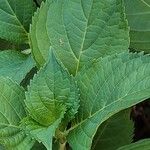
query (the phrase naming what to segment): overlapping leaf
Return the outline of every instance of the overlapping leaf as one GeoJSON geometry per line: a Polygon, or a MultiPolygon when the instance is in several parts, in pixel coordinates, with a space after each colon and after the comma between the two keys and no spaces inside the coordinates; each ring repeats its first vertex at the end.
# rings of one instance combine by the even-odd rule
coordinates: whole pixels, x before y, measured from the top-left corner
{"type": "Polygon", "coordinates": [[[28,31],[29,25],[31,22],[31,18],[33,14],[34,10],[33,1],[31,0],[1,0],[0,3],[0,37],[7,40],[19,43],[21,42],[23,43],[28,42],[28,31]]]}
{"type": "Polygon", "coordinates": [[[130,30],[130,34],[131,42],[130,47],[139,50],[143,50],[147,52],[150,52],[150,1],[148,0],[125,0],[125,4],[126,10],[127,18],[129,22],[130,30]]]}
{"type": "Polygon", "coordinates": [[[90,149],[92,142],[94,136],[100,124],[102,123],[114,114],[137,103],[150,97],[150,55],[143,56],[143,53],[137,54],[124,53],[115,56],[107,57],[102,59],[98,62],[93,64],[90,68],[83,69],[79,74],[77,78],[79,87],[81,92],[80,101],[80,105],[78,115],[74,124],[70,130],[68,137],[69,142],[73,149],[76,150],[80,149],[85,150],[90,149]]]}
{"type": "Polygon", "coordinates": [[[26,75],[35,65],[34,61],[32,60],[31,55],[26,55],[16,51],[10,50],[6,50],[8,51],[1,51],[0,54],[0,76],[8,77],[14,80],[19,83],[24,79],[26,75]]]}
{"type": "Polygon", "coordinates": [[[19,86],[11,80],[7,78],[0,77],[0,121],[0,144],[4,145],[6,149],[17,150],[30,150],[34,143],[35,142],[31,140],[30,136],[26,136],[25,132],[19,127],[20,123],[20,122],[26,115],[26,113],[24,107],[24,102],[23,102],[25,97],[24,90],[19,86]]]}
{"type": "Polygon", "coordinates": [[[52,147],[52,139],[56,129],[63,118],[65,123],[66,123],[72,119],[77,112],[79,106],[78,93],[78,89],[72,77],[70,77],[70,76],[66,70],[63,70],[60,65],[55,58],[52,52],[50,54],[50,60],[46,66],[40,70],[31,83],[27,93],[26,94],[26,98],[25,102],[30,115],[39,125],[37,125],[33,122],[31,126],[29,122],[29,130],[31,130],[31,135],[33,135],[37,140],[42,141],[45,146],[50,150],[52,147]],[[65,118],[64,119],[64,114],[65,114],[65,118]]]}
{"type": "Polygon", "coordinates": [[[146,140],[142,140],[138,142],[125,146],[118,149],[116,150],[149,150],[150,148],[150,139],[144,139],[146,140]]]}
{"type": "Polygon", "coordinates": [[[126,110],[124,110],[114,115],[103,123],[99,128],[94,138],[92,146],[92,150],[115,150],[120,147],[131,143],[132,142],[133,134],[133,123],[130,119],[130,109],[126,110]]]}
{"type": "Polygon", "coordinates": [[[32,54],[34,58],[37,63],[38,67],[43,66],[48,59],[49,54],[48,56],[50,46],[50,42],[47,33],[47,29],[46,25],[47,17],[47,12],[49,8],[50,2],[48,1],[47,0],[45,4],[43,3],[41,4],[41,8],[39,9],[37,9],[37,11],[34,16],[32,21],[31,30],[31,35],[30,33],[31,38],[32,54]]]}
{"type": "Polygon", "coordinates": [[[55,50],[59,58],[70,73],[75,75],[82,66],[88,61],[111,54],[118,53],[124,51],[126,51],[129,46],[128,28],[123,9],[122,0],[91,0],[87,1],[79,0],[70,0],[72,1],[64,0],[58,0],[51,3],[48,1],[43,5],[42,5],[39,13],[38,11],[34,18],[31,32],[32,44],[33,48],[32,52],[36,61],[42,65],[47,59],[47,54],[50,48],[46,49],[50,43],[55,50]],[[44,41],[47,44],[42,45],[44,41]],[[43,41],[42,34],[45,38],[43,41]]]}
{"type": "Polygon", "coordinates": [[[58,127],[60,123],[62,118],[64,117],[63,114],[64,116],[64,111],[62,111],[61,115],[60,113],[59,119],[58,119],[49,126],[48,127],[44,126],[43,126],[32,119],[28,117],[29,118],[25,118],[23,121],[23,125],[26,127],[24,128],[32,137],[33,138],[37,140],[37,141],[41,143],[42,142],[45,146],[47,150],[52,150],[52,144],[53,138],[55,135],[56,128],[58,127]]]}

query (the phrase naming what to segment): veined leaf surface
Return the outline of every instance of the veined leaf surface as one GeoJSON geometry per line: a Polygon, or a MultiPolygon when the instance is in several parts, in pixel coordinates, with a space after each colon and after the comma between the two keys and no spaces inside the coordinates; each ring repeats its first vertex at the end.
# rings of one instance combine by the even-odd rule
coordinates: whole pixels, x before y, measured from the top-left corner
{"type": "Polygon", "coordinates": [[[66,114],[65,117],[66,121],[70,121],[74,116],[77,112],[79,106],[78,93],[78,89],[76,84],[73,79],[66,70],[63,69],[57,61],[51,51],[49,58],[50,56],[50,60],[47,65],[38,72],[33,79],[30,85],[26,94],[26,98],[25,102],[29,112],[33,119],[37,121],[39,123],[45,126],[49,126],[54,122],[59,119],[62,113],[66,110],[66,114]]]}
{"type": "Polygon", "coordinates": [[[30,137],[31,136],[26,136],[26,133],[19,127],[20,123],[21,120],[26,116],[26,112],[24,108],[24,100],[25,96],[23,88],[22,88],[14,82],[11,80],[7,78],[0,77],[0,121],[0,144],[4,145],[6,149],[11,150],[31,150],[29,149],[33,146],[34,142],[30,137]]]}
{"type": "Polygon", "coordinates": [[[79,89],[81,94],[80,97],[80,106],[78,111],[78,115],[72,127],[69,131],[68,139],[70,144],[74,150],[78,150],[80,149],[85,150],[89,150],[91,146],[93,138],[100,124],[101,124],[105,121],[110,117],[116,113],[150,97],[150,55],[143,56],[143,53],[137,54],[128,53],[124,53],[108,57],[102,59],[98,62],[93,64],[91,67],[87,67],[80,72],[77,76],[79,89]]]}
{"type": "Polygon", "coordinates": [[[8,77],[14,80],[19,83],[24,79],[26,75],[35,65],[35,64],[32,58],[31,59],[31,55],[26,55],[16,51],[11,50],[7,50],[5,51],[1,51],[0,54],[0,76],[8,77]]]}
{"type": "Polygon", "coordinates": [[[34,11],[34,7],[33,2],[32,0],[0,0],[0,37],[4,39],[18,43],[23,43],[28,42],[28,34],[29,24],[31,23],[31,19],[34,11]]]}
{"type": "Polygon", "coordinates": [[[130,36],[131,40],[130,47],[135,49],[138,50],[144,50],[146,52],[150,52],[150,1],[148,0],[125,0],[125,4],[126,10],[127,18],[129,22],[130,30],[130,36]]]}
{"type": "Polygon", "coordinates": [[[129,38],[127,22],[125,18],[123,5],[121,0],[90,0],[86,1],[80,0],[58,0],[51,3],[51,5],[49,1],[42,5],[40,11],[35,15],[31,32],[32,44],[33,48],[33,52],[35,60],[42,65],[47,59],[47,54],[50,49],[43,49],[41,38],[40,34],[46,36],[46,45],[44,46],[49,46],[49,43],[54,48],[59,58],[71,74],[75,75],[86,62],[105,56],[109,54],[119,53],[127,50],[129,46],[129,38]],[[39,51],[39,53],[36,57],[36,51],[39,51]]]}

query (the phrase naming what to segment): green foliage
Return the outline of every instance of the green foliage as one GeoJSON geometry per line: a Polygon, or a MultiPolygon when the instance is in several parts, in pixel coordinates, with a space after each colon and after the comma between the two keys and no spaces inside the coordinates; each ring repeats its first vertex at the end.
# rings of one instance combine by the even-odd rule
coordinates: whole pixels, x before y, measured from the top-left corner
{"type": "Polygon", "coordinates": [[[130,29],[130,33],[131,43],[130,47],[139,50],[145,50],[146,52],[150,52],[150,1],[148,0],[125,0],[126,11],[128,20],[129,21],[130,29]]]}
{"type": "Polygon", "coordinates": [[[26,75],[35,65],[34,61],[32,60],[31,55],[27,55],[20,53],[16,51],[11,50],[7,50],[5,51],[1,51],[0,54],[0,76],[8,77],[19,83],[24,79],[26,75]]]}
{"type": "Polygon", "coordinates": [[[74,124],[70,131],[68,136],[68,140],[74,150],[82,149],[85,150],[90,149],[92,142],[94,136],[100,124],[101,124],[114,114],[124,109],[132,106],[143,100],[144,100],[150,97],[150,70],[146,68],[150,68],[150,59],[149,55],[142,56],[142,53],[138,54],[126,53],[122,53],[124,54],[119,54],[114,56],[106,57],[102,59],[98,62],[90,66],[86,67],[78,74],[77,78],[80,91],[82,91],[80,97],[80,107],[79,107],[77,119],[74,124]]]}
{"type": "Polygon", "coordinates": [[[133,123],[130,119],[130,109],[126,109],[128,110],[124,110],[114,115],[103,123],[99,128],[94,138],[92,145],[92,150],[115,150],[123,145],[129,144],[132,142],[133,134],[133,123]]]}
{"type": "Polygon", "coordinates": [[[122,1],[118,0],[114,0],[112,1],[108,0],[104,1],[94,0],[89,0],[88,3],[83,1],[77,0],[69,1],[63,0],[55,1],[50,4],[50,0],[41,6],[41,10],[34,16],[33,21],[33,25],[31,29],[32,48],[33,46],[32,52],[36,61],[42,65],[47,60],[47,56],[49,49],[49,43],[54,48],[61,61],[71,74],[75,75],[82,66],[88,61],[111,54],[117,53],[121,52],[126,51],[129,46],[129,41],[127,21],[124,14],[122,3],[122,1]],[[45,43],[47,43],[43,45],[43,38],[45,43]]]}
{"type": "Polygon", "coordinates": [[[150,146],[150,139],[145,139],[147,140],[142,140],[138,142],[125,146],[118,149],[119,150],[149,150],[150,146]]]}
{"type": "Polygon", "coordinates": [[[26,116],[26,112],[24,108],[24,101],[23,101],[25,97],[24,89],[22,88],[10,79],[6,78],[0,77],[0,104],[1,102],[0,109],[0,143],[4,145],[6,148],[7,149],[16,150],[20,150],[20,149],[24,150],[28,150],[29,149],[33,146],[34,142],[31,138],[30,136],[26,136],[25,131],[21,129],[19,124],[22,119],[26,116]]]}
{"type": "Polygon", "coordinates": [[[149,140],[142,141],[138,143],[131,144],[133,133],[133,123],[130,119],[130,113],[131,107],[144,100],[150,98],[150,55],[143,52],[137,53],[131,53],[128,49],[130,43],[130,48],[141,50],[141,49],[148,53],[149,49],[148,43],[149,37],[149,11],[150,9],[148,0],[135,1],[121,0],[54,0],[38,1],[26,0],[22,1],[18,0],[0,0],[0,51],[0,69],[0,149],[9,150],[67,150],[71,149],[76,150],[111,150],[140,149],[145,147],[145,150],[150,146],[149,140]],[[34,14],[35,5],[40,6],[34,14]],[[130,27],[129,28],[127,20],[128,18],[130,27]],[[128,42],[131,36],[131,43],[128,42]],[[126,7],[127,19],[125,13],[126,7]],[[136,20],[141,16],[139,21],[136,20]],[[32,16],[33,16],[31,25],[30,26],[32,16]],[[138,35],[143,34],[143,36],[138,35]]]}
{"type": "Polygon", "coordinates": [[[34,5],[32,0],[1,0],[0,3],[0,38],[2,38],[13,42],[20,43],[24,43],[28,42],[28,33],[29,25],[31,22],[31,18],[33,14],[34,10],[34,5]]]}

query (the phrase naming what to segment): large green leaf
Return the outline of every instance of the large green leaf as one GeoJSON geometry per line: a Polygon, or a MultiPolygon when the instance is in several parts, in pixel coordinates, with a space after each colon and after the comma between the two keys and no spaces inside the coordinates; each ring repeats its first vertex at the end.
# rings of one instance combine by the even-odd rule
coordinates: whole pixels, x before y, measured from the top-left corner
{"type": "Polygon", "coordinates": [[[31,55],[26,55],[16,51],[11,50],[7,50],[5,51],[1,51],[0,54],[0,76],[8,77],[14,80],[19,83],[24,79],[26,75],[35,65],[35,64],[32,58],[31,59],[31,55]]]}
{"type": "Polygon", "coordinates": [[[125,0],[125,2],[127,18],[129,22],[130,30],[130,34],[131,42],[130,47],[139,50],[145,50],[146,52],[150,52],[150,1],[148,0],[125,0]]]}
{"type": "Polygon", "coordinates": [[[142,140],[132,144],[125,146],[122,147],[116,150],[150,150],[150,139],[144,139],[146,140],[142,140]]]}
{"type": "Polygon", "coordinates": [[[130,119],[130,109],[126,110],[124,110],[114,115],[106,121],[99,127],[97,132],[94,138],[92,146],[92,150],[115,150],[120,147],[131,143],[132,142],[133,134],[133,123],[130,119]]]}
{"type": "Polygon", "coordinates": [[[34,119],[39,123],[43,125],[49,126],[50,125],[58,119],[59,119],[63,111],[64,113],[64,108],[67,108],[65,117],[66,121],[70,121],[74,116],[77,112],[79,106],[78,93],[78,89],[72,76],[71,78],[67,71],[63,69],[57,61],[51,51],[49,58],[50,56],[50,60],[46,66],[40,70],[34,78],[30,85],[26,94],[26,98],[25,102],[29,112],[33,119],[34,119]]]}
{"type": "Polygon", "coordinates": [[[25,132],[19,127],[20,123],[20,122],[26,115],[26,113],[24,107],[24,100],[25,96],[23,88],[22,88],[11,80],[7,78],[0,77],[0,144],[1,144],[5,146],[7,150],[30,150],[30,149],[34,143],[29,136],[26,136],[25,132]]]}
{"type": "Polygon", "coordinates": [[[80,72],[77,77],[78,81],[78,85],[81,93],[80,98],[80,106],[78,111],[78,115],[72,127],[69,131],[68,139],[70,144],[74,150],[83,149],[81,150],[86,150],[90,149],[92,142],[94,136],[100,124],[101,124],[114,114],[118,112],[144,100],[150,97],[150,55],[143,56],[143,53],[137,54],[128,53],[120,54],[104,58],[99,60],[99,62],[93,64],[91,67],[87,67],[80,72]]]}
{"type": "Polygon", "coordinates": [[[127,50],[129,46],[129,39],[127,22],[125,18],[122,0],[90,0],[86,1],[80,0],[60,0],[54,1],[50,4],[50,0],[44,4],[34,17],[31,32],[32,45],[33,49],[32,52],[36,61],[42,65],[47,59],[47,54],[50,48],[46,49],[51,43],[52,46],[55,50],[59,58],[70,73],[75,75],[82,66],[88,61],[111,54],[122,52],[127,50]],[[44,34],[45,39],[40,36],[44,34]],[[41,38],[45,40],[45,41],[41,40],[41,38]],[[47,44],[40,45],[44,43],[47,44]]]}
{"type": "Polygon", "coordinates": [[[31,0],[0,0],[0,37],[7,40],[19,43],[22,42],[28,42],[28,34],[29,24],[31,23],[31,19],[34,11],[33,1],[31,0]]]}

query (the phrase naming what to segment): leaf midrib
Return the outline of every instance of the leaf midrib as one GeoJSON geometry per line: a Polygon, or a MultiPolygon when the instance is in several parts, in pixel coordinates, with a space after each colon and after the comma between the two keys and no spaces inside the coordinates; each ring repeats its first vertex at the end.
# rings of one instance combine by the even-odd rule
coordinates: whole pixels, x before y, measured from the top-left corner
{"type": "Polygon", "coordinates": [[[9,2],[7,1],[9,0],[6,0],[6,2],[13,13],[13,14],[16,18],[21,27],[24,31],[26,35],[28,34],[24,27],[21,23],[17,16],[16,15],[14,11],[11,7],[9,2]]]}
{"type": "MultiPolygon", "coordinates": [[[[85,31],[83,35],[83,39],[81,44],[81,47],[79,52],[79,58],[78,58],[77,67],[76,67],[75,76],[77,73],[79,69],[79,65],[80,65],[80,59],[81,59],[81,56],[83,51],[83,46],[84,46],[85,38],[86,38],[87,29],[88,29],[89,18],[91,14],[92,8],[93,8],[93,3],[94,3],[94,0],[92,0],[91,4],[92,3],[90,8],[90,11],[88,17],[86,19],[85,12],[84,12],[83,5],[81,5],[82,6],[82,11],[83,11],[84,15],[87,22],[86,22],[85,31]]],[[[81,0],[82,1],[82,0],[81,0]]],[[[82,2],[81,3],[82,3],[82,2]]]]}

